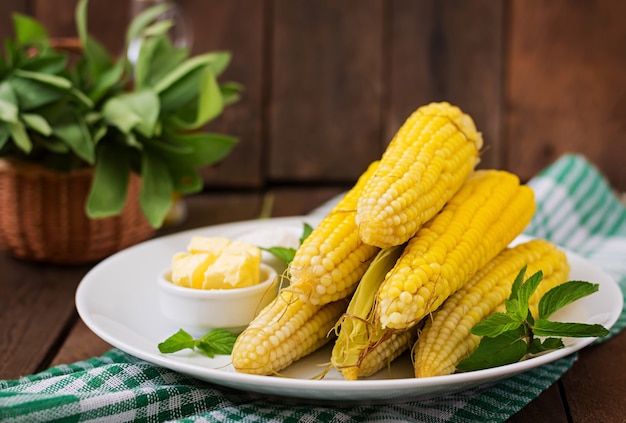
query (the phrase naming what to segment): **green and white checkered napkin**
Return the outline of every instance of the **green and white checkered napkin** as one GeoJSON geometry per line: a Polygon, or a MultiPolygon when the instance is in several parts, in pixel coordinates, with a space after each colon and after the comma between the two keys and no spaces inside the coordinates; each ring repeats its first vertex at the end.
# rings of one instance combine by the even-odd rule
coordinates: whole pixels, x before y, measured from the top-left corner
{"type": "MultiPolygon", "coordinates": [[[[154,365],[114,349],[101,357],[66,365],[59,365],[43,372],[16,380],[0,381],[0,420],[20,422],[56,421],[95,421],[102,422],[143,421],[147,422],[166,421],[195,422],[207,421],[302,422],[323,421],[346,422],[377,421],[465,422],[501,422],[517,412],[563,375],[577,358],[573,355],[501,381],[494,385],[428,400],[386,405],[364,405],[348,407],[312,406],[289,400],[276,400],[257,394],[238,391],[202,382],[154,365]]],[[[612,191],[600,173],[581,156],[566,155],[529,182],[536,191],[538,210],[526,233],[545,238],[582,255],[612,275],[626,293],[626,210],[612,191]]],[[[626,313],[624,310],[611,335],[626,327],[626,313]]]]}

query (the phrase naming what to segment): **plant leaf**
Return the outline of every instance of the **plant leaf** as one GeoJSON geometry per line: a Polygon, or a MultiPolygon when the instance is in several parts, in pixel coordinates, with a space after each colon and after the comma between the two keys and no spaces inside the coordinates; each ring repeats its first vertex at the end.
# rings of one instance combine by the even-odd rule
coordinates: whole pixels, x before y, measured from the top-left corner
{"type": "Polygon", "coordinates": [[[35,46],[41,49],[49,46],[49,37],[45,28],[36,20],[28,16],[18,13],[14,13],[12,17],[15,30],[15,38],[18,45],[23,46],[35,46]]]}
{"type": "Polygon", "coordinates": [[[527,351],[527,345],[523,335],[523,328],[516,330],[502,333],[496,337],[486,337],[482,338],[478,347],[470,356],[464,359],[457,365],[457,369],[464,371],[472,371],[514,363],[520,361],[525,355],[527,351]]]}
{"type": "Polygon", "coordinates": [[[214,53],[206,53],[188,59],[179,65],[166,75],[155,85],[154,89],[157,93],[161,94],[170,89],[173,85],[178,83],[199,69],[203,69],[208,67],[213,71],[213,75],[217,75],[220,73],[215,71],[222,55],[214,53]]]}
{"type": "Polygon", "coordinates": [[[75,12],[75,19],[77,32],[80,40],[83,46],[85,46],[88,37],[87,24],[87,14],[88,0],[79,0],[76,7],[75,12]]]}
{"type": "Polygon", "coordinates": [[[607,335],[609,331],[601,325],[597,324],[570,323],[564,322],[554,322],[543,319],[538,319],[533,326],[533,333],[537,336],[577,337],[602,337],[607,335]]]}
{"type": "Polygon", "coordinates": [[[477,324],[471,329],[471,333],[478,336],[496,337],[505,332],[515,330],[522,325],[523,321],[516,316],[506,313],[493,313],[485,319],[477,324]]]}
{"type": "Polygon", "coordinates": [[[95,81],[88,94],[89,98],[94,102],[97,102],[103,98],[107,92],[118,86],[122,90],[122,77],[127,67],[127,62],[121,60],[114,63],[116,64],[102,72],[99,78],[95,81]]]}
{"type": "Polygon", "coordinates": [[[517,275],[513,283],[510,296],[509,295],[509,300],[517,300],[518,298],[518,293],[520,288],[524,282],[525,274],[527,267],[525,264],[517,275]]]}
{"type": "MultiPolygon", "coordinates": [[[[56,153],[63,154],[69,153],[70,149],[68,145],[63,141],[58,138],[50,137],[52,138],[42,138],[37,141],[46,149],[56,153]]],[[[60,169],[66,169],[72,165],[66,162],[61,164],[60,169]]],[[[52,166],[55,168],[57,166],[52,166]]],[[[56,159],[54,162],[56,163],[56,159]]]]}
{"type": "MultiPolygon", "coordinates": [[[[83,49],[88,58],[87,62],[90,75],[92,81],[96,81],[100,79],[105,72],[113,66],[113,61],[107,49],[92,37],[88,37],[83,49]]],[[[123,57],[120,61],[124,62],[123,57]]]]}
{"type": "Polygon", "coordinates": [[[142,117],[137,114],[126,100],[125,97],[129,94],[122,94],[108,100],[103,106],[102,111],[103,116],[110,125],[118,128],[122,133],[127,134],[142,123],[142,117]]]}
{"type": "Polygon", "coordinates": [[[153,37],[146,39],[141,43],[137,60],[135,64],[134,73],[137,88],[142,89],[148,87],[153,87],[166,75],[172,71],[189,57],[189,49],[174,47],[168,37],[153,37]]]}
{"type": "Polygon", "coordinates": [[[103,107],[103,114],[110,124],[117,126],[122,132],[127,133],[134,129],[149,139],[154,135],[157,121],[159,114],[159,99],[153,91],[149,90],[143,90],[119,95],[109,100],[103,107]]]}
{"type": "Polygon", "coordinates": [[[90,131],[81,115],[73,109],[66,109],[54,124],[53,131],[54,135],[63,140],[72,150],[76,155],[91,165],[95,162],[95,144],[92,139],[90,131]]]}
{"type": "Polygon", "coordinates": [[[143,144],[138,141],[133,132],[128,132],[130,133],[124,134],[124,140],[127,146],[130,147],[135,148],[140,151],[143,150],[143,144]]]}
{"type": "Polygon", "coordinates": [[[13,123],[19,123],[19,116],[18,112],[19,110],[17,105],[13,103],[0,98],[0,120],[3,121],[13,123]]]}
{"type": "Polygon", "coordinates": [[[172,204],[172,199],[173,185],[168,167],[160,157],[148,151],[144,150],[141,165],[142,187],[140,195],[140,204],[150,224],[155,228],[160,227],[172,204]]]}
{"type": "Polygon", "coordinates": [[[170,166],[169,170],[172,179],[173,187],[173,191],[185,195],[196,193],[202,190],[204,181],[196,169],[187,167],[178,167],[170,166]]]}
{"type": "Polygon", "coordinates": [[[150,90],[137,91],[121,94],[110,100],[104,105],[103,112],[104,116],[112,125],[116,126],[123,132],[127,133],[136,128],[139,133],[148,138],[154,135],[157,120],[159,116],[159,99],[155,93],[150,90]]]}
{"type": "Polygon", "coordinates": [[[8,81],[4,81],[0,82],[0,101],[3,100],[14,105],[16,105],[18,100],[16,95],[11,85],[8,81]]]}
{"type": "Polygon", "coordinates": [[[296,249],[288,247],[274,246],[272,247],[258,247],[262,250],[267,252],[271,254],[275,257],[284,262],[285,264],[289,264],[293,259],[296,253],[296,249]]]}
{"type": "Polygon", "coordinates": [[[189,150],[177,152],[170,151],[168,160],[179,165],[183,165],[191,167],[199,167],[217,163],[228,155],[237,143],[237,139],[230,136],[219,134],[202,132],[183,135],[173,134],[167,134],[166,140],[180,145],[189,147],[189,150]]]}
{"type": "Polygon", "coordinates": [[[182,329],[179,329],[179,331],[169,337],[164,341],[158,344],[158,348],[161,353],[173,353],[185,349],[193,349],[195,345],[193,337],[188,333],[182,329]]]}
{"type": "Polygon", "coordinates": [[[22,51],[11,38],[5,38],[4,43],[5,50],[6,54],[6,61],[5,65],[9,67],[18,67],[23,58],[23,53],[22,51]]]}
{"type": "Polygon", "coordinates": [[[214,74],[207,68],[203,73],[201,80],[200,92],[198,102],[197,112],[195,118],[189,121],[187,128],[192,129],[198,128],[211,120],[220,114],[223,110],[224,105],[219,85],[214,74]]]}
{"type": "Polygon", "coordinates": [[[32,149],[32,142],[25,129],[23,124],[20,122],[6,122],[7,127],[15,144],[16,144],[19,149],[26,153],[30,153],[32,149]]]}
{"type": "Polygon", "coordinates": [[[526,320],[529,315],[529,302],[530,298],[543,278],[543,274],[540,270],[528,278],[525,282],[517,284],[525,273],[526,267],[524,267],[514,282],[515,290],[512,290],[511,298],[505,301],[507,313],[514,315],[521,321],[526,320]]]}
{"type": "Polygon", "coordinates": [[[162,3],[145,10],[136,16],[131,22],[128,27],[126,35],[126,45],[129,46],[133,40],[139,37],[141,33],[151,22],[171,8],[171,5],[167,3],[162,3]]]}
{"type": "Polygon", "coordinates": [[[547,319],[550,316],[556,311],[569,304],[579,299],[587,296],[598,291],[600,285],[591,283],[584,281],[570,281],[557,286],[546,292],[539,302],[538,309],[539,318],[547,319]]]}
{"type": "Polygon", "coordinates": [[[158,21],[150,25],[143,30],[143,35],[146,39],[150,37],[156,37],[165,35],[175,24],[170,20],[161,20],[163,21],[158,21]]]}
{"type": "Polygon", "coordinates": [[[99,218],[113,216],[120,213],[125,203],[129,181],[130,167],[128,155],[119,151],[113,143],[100,143],[98,148],[94,179],[89,194],[87,201],[87,213],[90,218],[99,218]]]}
{"type": "Polygon", "coordinates": [[[135,85],[138,89],[143,89],[147,87],[149,79],[152,73],[151,63],[156,52],[161,38],[150,38],[142,41],[134,66],[133,73],[135,85]]]}
{"type": "Polygon", "coordinates": [[[17,68],[14,72],[15,75],[24,78],[29,79],[57,88],[64,90],[69,90],[72,86],[71,81],[66,78],[60,76],[29,71],[18,69],[17,68]]]}
{"type": "Polygon", "coordinates": [[[63,72],[66,68],[68,61],[68,57],[66,53],[53,51],[54,50],[46,50],[45,54],[41,53],[24,63],[21,69],[29,71],[57,75],[63,72]]]}
{"type": "Polygon", "coordinates": [[[169,133],[158,139],[145,139],[144,144],[149,145],[151,150],[164,158],[172,169],[177,168],[183,168],[194,169],[215,163],[223,159],[232,149],[237,141],[235,138],[225,135],[199,132],[195,133],[182,135],[169,133]]]}
{"type": "Polygon", "coordinates": [[[173,353],[185,349],[197,349],[203,354],[212,358],[217,354],[227,355],[232,353],[233,346],[237,338],[237,336],[223,329],[216,329],[209,332],[197,340],[193,339],[192,335],[180,328],[179,331],[162,342],[158,346],[160,353],[173,353]]]}
{"type": "Polygon", "coordinates": [[[543,272],[540,270],[534,274],[529,277],[520,287],[518,293],[518,300],[520,304],[520,315],[525,319],[528,309],[529,300],[535,291],[537,287],[543,278],[543,272]]]}
{"type": "Polygon", "coordinates": [[[304,224],[303,222],[303,232],[300,238],[299,239],[299,244],[302,245],[302,244],[308,237],[313,231],[313,227],[309,224],[305,222],[304,224]]]}
{"type": "Polygon", "coordinates": [[[85,63],[90,76],[90,80],[97,81],[105,70],[111,67],[113,62],[109,53],[102,45],[89,35],[87,28],[87,14],[88,0],[80,0],[75,9],[75,19],[77,31],[80,40],[83,47],[83,54],[85,57],[85,63]]]}
{"type": "Polygon", "coordinates": [[[52,133],[52,129],[47,120],[40,115],[37,114],[23,113],[21,117],[27,127],[28,127],[45,136],[50,136],[52,133]]]}
{"type": "Polygon", "coordinates": [[[519,315],[518,314],[520,311],[520,301],[517,299],[507,299],[506,301],[505,299],[505,304],[507,313],[519,315]]]}
{"type": "Polygon", "coordinates": [[[197,68],[186,74],[181,74],[179,79],[165,90],[157,91],[158,85],[154,88],[159,96],[162,107],[162,113],[164,117],[176,116],[178,120],[183,121],[179,124],[179,128],[186,128],[188,121],[193,120],[197,114],[197,104],[193,102],[199,98],[201,87],[201,80],[202,68],[197,68]],[[185,116],[193,116],[190,118],[185,116]]]}
{"type": "Polygon", "coordinates": [[[563,341],[559,338],[547,338],[542,341],[541,339],[535,338],[531,344],[529,351],[530,354],[537,354],[548,351],[559,349],[564,347],[563,341]]]}
{"type": "Polygon", "coordinates": [[[6,124],[2,122],[0,122],[0,152],[9,139],[10,135],[10,132],[6,124]]]}
{"type": "Polygon", "coordinates": [[[232,350],[237,337],[230,332],[222,329],[216,329],[207,333],[195,342],[195,346],[206,355],[212,358],[215,354],[227,355],[232,353],[232,350]]]}
{"type": "Polygon", "coordinates": [[[240,97],[241,97],[241,93],[244,89],[243,85],[233,82],[229,82],[221,85],[220,88],[221,93],[224,105],[229,105],[239,101],[240,97]]]}
{"type": "Polygon", "coordinates": [[[73,97],[75,99],[79,101],[82,105],[83,106],[87,108],[91,108],[93,107],[93,103],[91,99],[87,96],[80,90],[74,87],[72,87],[69,92],[73,97]]]}
{"type": "Polygon", "coordinates": [[[231,53],[224,51],[213,51],[215,52],[205,53],[207,60],[208,65],[216,76],[220,76],[230,63],[231,59],[231,53]]]}
{"type": "Polygon", "coordinates": [[[8,80],[18,100],[21,111],[28,111],[62,100],[69,90],[53,85],[49,84],[30,78],[23,78],[15,75],[8,80]]]}

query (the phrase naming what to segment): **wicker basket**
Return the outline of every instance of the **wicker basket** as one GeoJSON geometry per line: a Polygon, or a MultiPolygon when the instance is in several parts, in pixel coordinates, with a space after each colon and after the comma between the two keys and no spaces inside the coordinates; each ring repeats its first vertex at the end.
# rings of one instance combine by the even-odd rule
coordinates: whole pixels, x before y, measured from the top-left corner
{"type": "Polygon", "coordinates": [[[63,264],[79,264],[97,261],[127,247],[150,238],[155,232],[145,218],[139,206],[138,195],[141,180],[136,174],[131,176],[128,199],[122,213],[118,216],[100,219],[89,219],[85,213],[85,204],[93,174],[93,169],[83,169],[68,173],[55,172],[33,164],[17,163],[0,159],[0,247],[18,258],[63,264]]]}

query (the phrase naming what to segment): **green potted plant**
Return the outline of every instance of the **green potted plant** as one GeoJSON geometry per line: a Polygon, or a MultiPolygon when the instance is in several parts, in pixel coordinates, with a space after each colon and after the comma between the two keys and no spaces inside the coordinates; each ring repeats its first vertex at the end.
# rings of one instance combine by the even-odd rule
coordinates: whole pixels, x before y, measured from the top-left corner
{"type": "Polygon", "coordinates": [[[234,137],[202,131],[204,125],[222,113],[224,107],[238,99],[240,88],[236,83],[219,83],[218,78],[230,63],[228,52],[213,52],[192,56],[186,48],[175,47],[168,36],[172,22],[158,19],[170,6],[162,4],[149,8],[132,20],[127,29],[126,49],[139,46],[135,63],[129,63],[128,54],[115,58],[86,30],[88,0],[79,0],[75,14],[79,44],[78,58],[55,46],[42,25],[34,19],[20,14],[14,15],[15,38],[5,40],[5,54],[0,59],[0,208],[0,246],[19,257],[58,262],[82,262],[96,260],[151,236],[162,224],[172,205],[173,196],[199,192],[204,186],[198,169],[223,159],[236,143],[234,137]],[[65,227],[58,240],[50,234],[59,227],[65,227]],[[90,238],[65,241],[82,233],[90,238]],[[53,180],[63,180],[63,188],[51,185],[53,180]],[[81,185],[84,192],[69,190],[72,185],[81,185]],[[69,222],[58,221],[69,215],[68,210],[74,210],[69,222]],[[35,186],[38,192],[27,194],[28,186],[35,186]],[[77,213],[85,219],[79,225],[77,213]],[[130,240],[133,231],[138,233],[130,240]]]}

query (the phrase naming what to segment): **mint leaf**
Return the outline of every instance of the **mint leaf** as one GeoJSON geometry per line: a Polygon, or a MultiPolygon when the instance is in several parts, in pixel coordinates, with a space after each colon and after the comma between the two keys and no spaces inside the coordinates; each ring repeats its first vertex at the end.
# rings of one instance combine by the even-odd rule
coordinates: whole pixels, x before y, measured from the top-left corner
{"type": "Polygon", "coordinates": [[[185,349],[199,350],[199,352],[212,358],[217,354],[226,355],[231,354],[237,336],[226,330],[222,329],[216,329],[209,332],[198,339],[194,339],[193,336],[182,329],[158,345],[158,348],[161,353],[173,353],[185,349]]]}
{"type": "Polygon", "coordinates": [[[270,253],[280,260],[286,263],[286,264],[290,263],[293,259],[295,255],[296,250],[293,248],[275,246],[277,247],[268,247],[270,248],[260,247],[262,251],[266,251],[270,253]]]}
{"type": "MultiPolygon", "coordinates": [[[[506,311],[509,313],[514,314],[519,314],[519,310],[521,309],[520,305],[520,301],[516,298],[514,299],[509,299],[505,300],[506,311]]],[[[523,316],[519,318],[523,320],[523,316]]]]}
{"type": "Polygon", "coordinates": [[[313,229],[313,227],[307,223],[304,223],[303,226],[303,233],[299,240],[300,245],[302,245],[302,244],[307,237],[312,233],[313,229]]]}
{"type": "Polygon", "coordinates": [[[484,320],[476,325],[471,329],[471,333],[478,336],[484,336],[495,337],[507,331],[515,330],[523,324],[523,320],[519,319],[514,315],[503,313],[493,313],[484,320]]]}
{"type": "Polygon", "coordinates": [[[518,329],[506,332],[494,337],[483,337],[477,349],[468,357],[463,360],[457,365],[457,369],[464,371],[472,371],[514,363],[520,361],[525,355],[527,351],[527,345],[525,337],[524,328],[520,326],[518,329]]]}
{"type": "Polygon", "coordinates": [[[517,296],[518,306],[514,313],[521,319],[526,319],[529,314],[529,309],[528,305],[531,297],[535,291],[537,287],[543,278],[543,274],[540,270],[527,279],[519,288],[517,296]]]}
{"type": "Polygon", "coordinates": [[[533,326],[533,331],[536,336],[547,336],[570,337],[601,337],[606,335],[610,332],[601,325],[597,324],[570,323],[562,322],[554,322],[543,319],[538,319],[533,326]]]}
{"type": "Polygon", "coordinates": [[[579,299],[598,291],[600,285],[582,281],[569,281],[568,283],[557,286],[548,291],[541,299],[538,305],[538,312],[539,318],[547,318],[561,308],[579,299]]]}
{"type": "Polygon", "coordinates": [[[217,354],[226,355],[231,353],[235,342],[237,338],[237,336],[226,330],[222,329],[216,329],[201,337],[200,339],[195,342],[195,346],[206,355],[212,358],[217,354]]]}
{"type": "Polygon", "coordinates": [[[158,348],[161,353],[171,353],[179,351],[187,348],[192,349],[194,348],[194,341],[192,336],[181,328],[179,331],[174,334],[161,343],[158,344],[158,348]]]}
{"type": "Polygon", "coordinates": [[[517,300],[519,290],[524,281],[526,271],[528,266],[524,265],[516,277],[513,283],[509,300],[517,300]]]}
{"type": "Polygon", "coordinates": [[[562,348],[565,346],[560,338],[547,338],[543,340],[535,338],[532,342],[529,351],[530,354],[538,354],[544,352],[562,348]]]}

